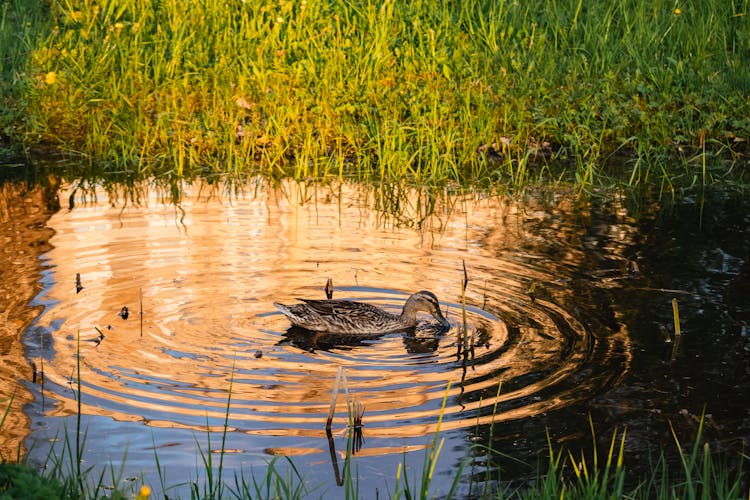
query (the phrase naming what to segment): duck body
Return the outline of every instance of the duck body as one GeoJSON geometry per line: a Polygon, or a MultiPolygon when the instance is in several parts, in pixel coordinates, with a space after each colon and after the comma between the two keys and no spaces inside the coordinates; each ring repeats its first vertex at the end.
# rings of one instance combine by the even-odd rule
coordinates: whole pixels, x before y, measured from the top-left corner
{"type": "Polygon", "coordinates": [[[429,291],[423,290],[412,295],[408,298],[400,315],[390,313],[367,303],[344,300],[318,300],[300,299],[302,303],[290,305],[274,304],[290,321],[294,326],[317,332],[325,332],[350,335],[387,333],[407,330],[416,326],[417,322],[416,312],[422,311],[431,314],[445,328],[451,326],[441,312],[437,297],[429,291]]]}

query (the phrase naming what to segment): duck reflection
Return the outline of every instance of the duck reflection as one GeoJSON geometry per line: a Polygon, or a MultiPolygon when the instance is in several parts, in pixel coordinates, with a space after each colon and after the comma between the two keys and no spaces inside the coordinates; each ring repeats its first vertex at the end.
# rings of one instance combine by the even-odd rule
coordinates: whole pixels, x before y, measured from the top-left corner
{"type": "Polygon", "coordinates": [[[386,334],[358,335],[335,334],[326,332],[315,332],[296,326],[292,326],[284,333],[282,338],[276,345],[290,345],[312,353],[319,350],[328,351],[335,349],[350,350],[356,347],[369,345],[386,334]]]}
{"type": "Polygon", "coordinates": [[[413,354],[427,354],[435,352],[439,346],[440,340],[449,329],[437,324],[422,324],[404,333],[403,342],[408,353],[413,354]]]}
{"type": "MultiPolygon", "coordinates": [[[[393,333],[387,334],[382,333],[378,334],[356,335],[339,334],[326,332],[315,332],[296,326],[291,326],[283,335],[277,345],[290,345],[311,353],[316,351],[347,350],[351,350],[357,347],[365,347],[372,344],[387,335],[393,335],[393,333]]],[[[438,324],[423,324],[413,328],[406,329],[399,333],[403,335],[403,342],[407,352],[411,354],[422,354],[435,352],[439,346],[440,338],[450,329],[438,324]]]]}
{"type": "MultiPolygon", "coordinates": [[[[329,453],[334,473],[334,478],[337,486],[344,486],[344,481],[343,476],[345,475],[350,464],[350,458],[347,453],[345,456],[343,475],[338,463],[338,455],[336,451],[335,443],[333,435],[330,429],[326,429],[326,434],[329,447],[329,453]]],[[[355,455],[361,450],[364,440],[362,429],[361,425],[350,428],[351,435],[348,437],[349,441],[347,446],[351,446],[351,455],[355,455]]]]}

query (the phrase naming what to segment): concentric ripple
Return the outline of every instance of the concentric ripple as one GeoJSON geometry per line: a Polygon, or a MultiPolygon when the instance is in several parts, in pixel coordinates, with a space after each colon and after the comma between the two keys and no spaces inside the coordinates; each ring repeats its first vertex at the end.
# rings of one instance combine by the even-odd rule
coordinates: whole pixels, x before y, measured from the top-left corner
{"type": "MultiPolygon", "coordinates": [[[[99,192],[98,202],[59,212],[49,223],[57,231],[46,259],[48,287],[38,300],[47,308],[27,337],[34,357],[44,357],[45,388],[58,401],[47,417],[71,415],[78,411],[74,389],[80,378],[83,412],[120,421],[143,422],[154,428],[220,429],[229,403],[230,431],[239,435],[308,438],[287,453],[308,453],[320,448],[336,375],[342,366],[349,394],[364,405],[366,436],[391,440],[433,433],[443,412],[442,429],[455,429],[536,415],[591,397],[616,383],[631,363],[627,333],[579,298],[586,288],[577,278],[587,265],[578,230],[559,221],[566,206],[536,207],[495,198],[469,200],[446,196],[433,213],[420,213],[424,194],[417,193],[396,215],[371,209],[375,195],[347,185],[313,191],[290,183],[281,190],[265,189],[254,195],[207,196],[195,185],[177,209],[153,196],[142,206],[122,208],[99,192]],[[326,279],[333,279],[335,297],[368,302],[397,313],[411,292],[428,288],[438,296],[451,326],[449,332],[433,328],[428,315],[415,331],[368,337],[331,336],[295,330],[272,305],[274,301],[292,303],[298,298],[323,298],[326,279]],[[468,280],[464,306],[460,295],[465,267],[468,280]],[[405,220],[421,221],[415,228],[402,224],[405,220]],[[76,274],[84,288],[76,293],[76,274]],[[127,306],[128,317],[117,316],[127,306]]],[[[342,389],[335,417],[336,426],[345,426],[347,419],[342,389]]],[[[615,248],[609,258],[620,259],[615,248]]]]}

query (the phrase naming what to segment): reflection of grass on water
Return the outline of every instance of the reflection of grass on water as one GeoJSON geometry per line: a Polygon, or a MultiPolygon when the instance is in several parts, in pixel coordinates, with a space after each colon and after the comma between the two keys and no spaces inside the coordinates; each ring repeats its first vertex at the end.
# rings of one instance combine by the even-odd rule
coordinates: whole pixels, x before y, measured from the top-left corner
{"type": "Polygon", "coordinates": [[[1,133],[32,147],[47,145],[88,156],[111,172],[131,171],[151,175],[241,171],[302,178],[341,176],[363,180],[407,180],[433,185],[454,181],[464,185],[500,183],[519,185],[563,179],[584,188],[618,180],[626,183],[653,185],[666,190],[719,180],[746,164],[750,129],[748,42],[750,31],[749,1],[678,3],[673,0],[604,2],[573,0],[494,1],[294,0],[224,0],[200,2],[114,0],[84,1],[10,0],[0,6],[1,133]]]}

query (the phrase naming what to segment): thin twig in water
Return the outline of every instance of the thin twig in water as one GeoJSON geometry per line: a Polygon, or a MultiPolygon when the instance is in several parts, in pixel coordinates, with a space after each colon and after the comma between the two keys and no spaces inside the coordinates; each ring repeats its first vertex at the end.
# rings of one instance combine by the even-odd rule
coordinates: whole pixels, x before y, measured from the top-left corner
{"type": "Polygon", "coordinates": [[[342,366],[342,379],[343,387],[346,398],[347,409],[351,411],[351,400],[349,391],[347,378],[344,371],[342,366]]]}
{"type": "Polygon", "coordinates": [[[466,299],[465,295],[467,287],[469,282],[468,275],[466,267],[465,260],[462,260],[464,277],[462,284],[461,300],[462,308],[463,334],[462,343],[464,352],[468,351],[468,326],[466,306],[466,299]]]}
{"type": "Polygon", "coordinates": [[[339,366],[333,390],[330,404],[329,409],[329,414],[327,419],[326,428],[327,431],[330,431],[336,403],[339,390],[339,387],[343,372],[343,367],[339,366]]]}
{"type": "Polygon", "coordinates": [[[672,304],[673,313],[674,329],[675,337],[681,335],[681,328],[679,315],[678,302],[676,298],[673,298],[671,302],[672,304]]]}

